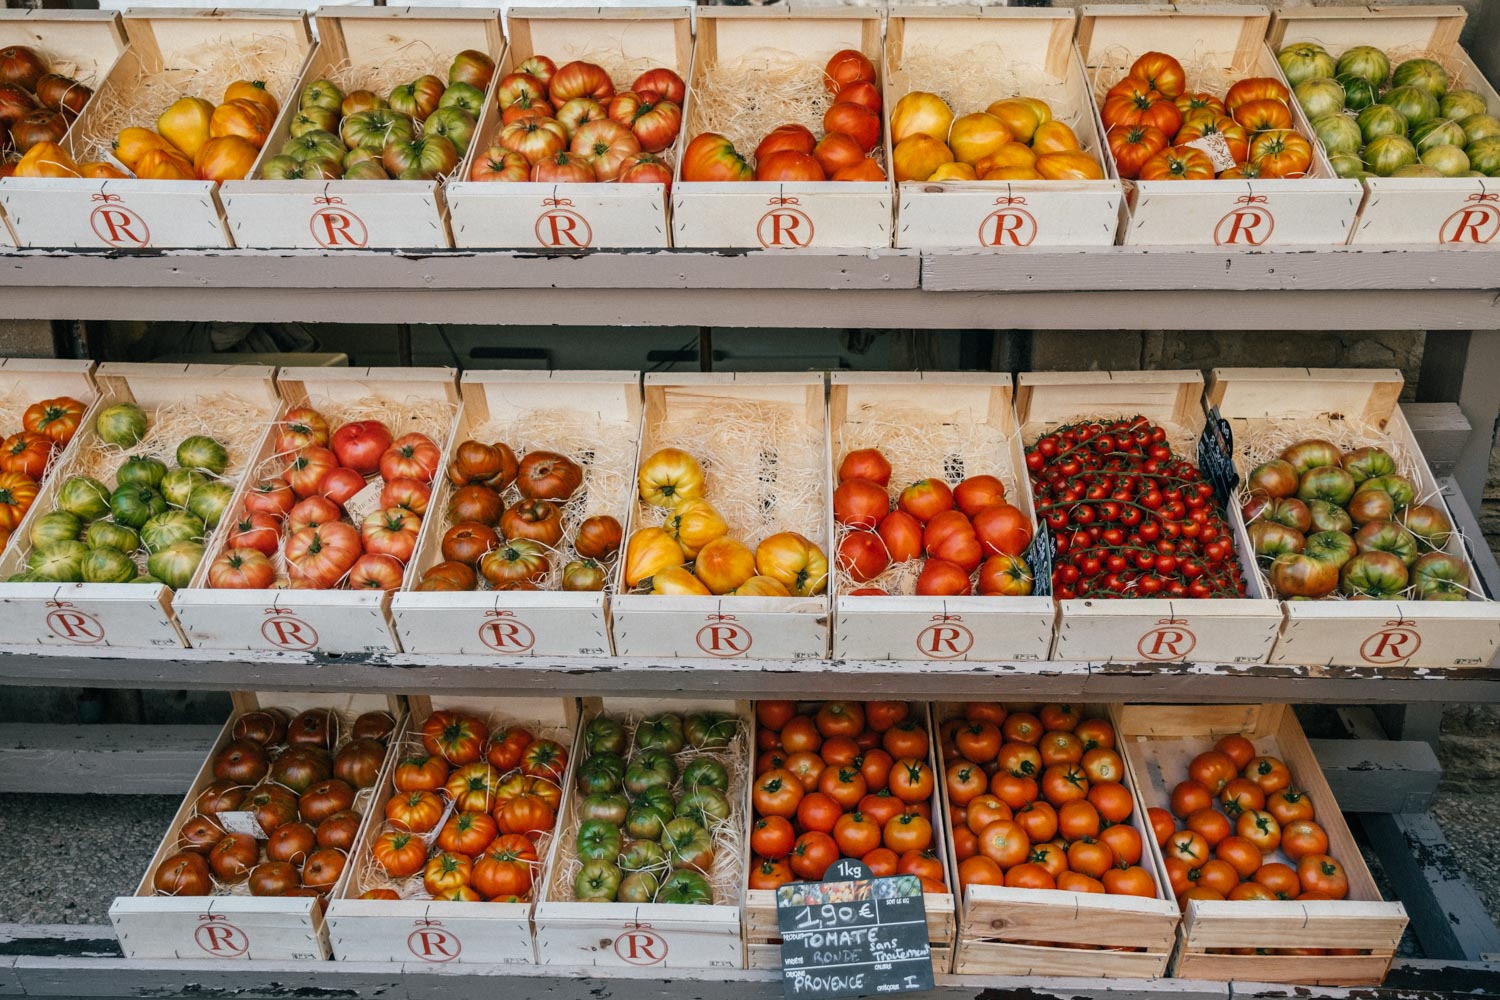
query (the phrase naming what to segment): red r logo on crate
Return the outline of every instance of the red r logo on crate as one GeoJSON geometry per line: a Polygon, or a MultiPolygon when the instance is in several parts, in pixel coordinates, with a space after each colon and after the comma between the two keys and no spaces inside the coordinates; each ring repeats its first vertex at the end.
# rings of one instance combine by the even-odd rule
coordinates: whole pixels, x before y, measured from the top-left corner
{"type": "Polygon", "coordinates": [[[619,958],[629,964],[640,966],[656,965],[664,961],[669,950],[665,938],[651,930],[648,925],[632,925],[614,941],[614,950],[619,958]]]}
{"type": "Polygon", "coordinates": [[[228,922],[224,916],[215,914],[204,914],[199,917],[201,922],[194,932],[194,940],[201,950],[214,957],[225,958],[239,957],[248,951],[249,943],[248,938],[243,931],[228,922]]]}
{"type": "Polygon", "coordinates": [[[764,248],[777,247],[805,248],[811,243],[814,231],[813,221],[807,214],[795,206],[799,204],[799,198],[775,197],[768,202],[774,208],[762,216],[757,225],[757,237],[764,248]]]}
{"type": "Polygon", "coordinates": [[[1360,647],[1360,657],[1370,664],[1381,665],[1401,662],[1413,656],[1421,646],[1421,637],[1414,621],[1397,619],[1385,622],[1385,627],[1369,636],[1360,647]]]}
{"type": "Polygon", "coordinates": [[[416,929],[408,937],[408,948],[414,956],[422,960],[435,963],[444,963],[456,959],[462,951],[461,941],[451,932],[442,928],[440,921],[418,920],[416,929]]]}
{"type": "Polygon", "coordinates": [[[1236,198],[1237,208],[1228,213],[1217,223],[1214,233],[1215,245],[1241,245],[1260,246],[1268,240],[1275,226],[1275,219],[1271,212],[1263,206],[1269,199],[1263,195],[1247,194],[1236,198]]]}
{"type": "Polygon", "coordinates": [[[100,192],[91,196],[91,200],[102,203],[92,210],[89,221],[91,229],[100,240],[112,247],[143,247],[148,245],[150,237],[149,227],[137,213],[121,204],[121,196],[100,192]]]}
{"type": "Polygon", "coordinates": [[[974,636],[970,629],[961,624],[963,617],[956,615],[940,614],[932,616],[932,624],[923,629],[917,636],[916,644],[919,652],[926,657],[937,659],[952,659],[965,655],[973,648],[974,636]]]}
{"type": "Polygon", "coordinates": [[[1500,232],[1500,208],[1495,203],[1500,202],[1500,193],[1479,192],[1468,196],[1464,207],[1451,215],[1440,225],[1439,238],[1440,243],[1455,244],[1460,243],[1489,244],[1500,232]]]}
{"type": "Polygon", "coordinates": [[[104,626],[93,616],[77,609],[69,602],[48,600],[45,606],[52,609],[45,616],[45,624],[49,631],[57,637],[76,644],[85,645],[97,644],[104,641],[106,635],[104,626]]]}
{"type": "Polygon", "coordinates": [[[514,612],[495,609],[485,613],[485,620],[479,628],[478,635],[482,643],[493,650],[503,653],[524,652],[533,647],[535,640],[534,632],[527,626],[514,618],[514,612]]]}
{"type": "Polygon", "coordinates": [[[543,206],[549,208],[538,217],[534,230],[539,245],[555,248],[563,247],[588,248],[593,240],[591,226],[581,214],[571,209],[573,202],[569,199],[556,199],[548,198],[543,200],[543,206]]]}
{"type": "Polygon", "coordinates": [[[264,639],[279,648],[296,651],[305,651],[318,645],[319,637],[317,631],[308,623],[298,618],[288,609],[269,608],[264,610],[269,617],[263,623],[260,631],[264,639]]]}
{"type": "Polygon", "coordinates": [[[708,616],[709,623],[701,628],[695,637],[698,647],[710,655],[721,657],[729,657],[746,654],[754,641],[750,633],[744,626],[737,624],[734,615],[715,614],[708,616]]]}
{"type": "Polygon", "coordinates": [[[1014,206],[1026,205],[1026,198],[1018,196],[1005,196],[995,200],[996,205],[1005,206],[992,212],[981,221],[978,232],[979,245],[985,247],[1002,247],[1008,244],[1017,247],[1025,247],[1031,245],[1037,235],[1038,228],[1035,218],[1028,211],[1014,206]]]}
{"type": "Polygon", "coordinates": [[[1143,658],[1153,661],[1170,661],[1183,659],[1196,647],[1196,638],[1193,632],[1186,627],[1186,620],[1166,619],[1157,621],[1156,627],[1146,632],[1138,643],[1138,652],[1143,658]]]}
{"type": "Polygon", "coordinates": [[[313,199],[314,204],[326,206],[313,211],[309,225],[313,237],[320,247],[332,249],[344,246],[363,248],[368,244],[368,230],[362,220],[350,210],[339,207],[345,203],[342,198],[330,196],[318,196],[313,199]]]}

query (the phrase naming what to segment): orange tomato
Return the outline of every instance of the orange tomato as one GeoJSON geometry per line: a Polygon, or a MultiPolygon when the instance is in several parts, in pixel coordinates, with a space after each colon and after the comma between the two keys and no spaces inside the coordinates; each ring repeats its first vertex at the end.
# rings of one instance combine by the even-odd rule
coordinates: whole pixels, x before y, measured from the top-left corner
{"type": "Polygon", "coordinates": [[[1051,890],[1057,888],[1053,874],[1040,864],[1027,862],[1016,866],[1006,872],[1005,885],[1012,888],[1037,889],[1051,890]]]}
{"type": "Polygon", "coordinates": [[[864,854],[860,859],[861,863],[870,869],[875,878],[890,877],[897,874],[898,856],[894,851],[884,847],[877,847],[864,854]]]}
{"type": "Polygon", "coordinates": [[[1042,770],[1041,756],[1037,748],[1027,743],[1015,742],[1004,743],[996,757],[997,764],[1002,771],[1019,776],[1038,776],[1042,770]]]}
{"type": "Polygon", "coordinates": [[[1310,143],[1297,132],[1289,129],[1259,132],[1251,141],[1249,154],[1251,162],[1259,166],[1263,176],[1270,178],[1299,177],[1305,175],[1311,164],[1312,150],[1310,143]]]}
{"type": "Polygon", "coordinates": [[[930,798],[935,786],[931,767],[925,761],[912,757],[897,759],[893,767],[890,782],[890,790],[898,798],[905,802],[914,803],[930,798]]]}
{"type": "Polygon", "coordinates": [[[956,819],[953,831],[954,855],[957,860],[961,861],[978,854],[978,835],[965,824],[959,824],[956,819]]]}
{"type": "Polygon", "coordinates": [[[906,136],[898,142],[892,153],[894,178],[897,182],[908,181],[925,181],[943,164],[953,162],[953,153],[943,141],[925,133],[917,132],[906,136]]]}
{"type": "Polygon", "coordinates": [[[954,742],[959,753],[968,760],[977,763],[985,763],[995,760],[1002,744],[1002,737],[999,729],[995,724],[984,721],[974,721],[958,729],[954,734],[954,742]]]}
{"type": "Polygon", "coordinates": [[[1213,797],[1205,786],[1199,782],[1188,779],[1174,787],[1170,800],[1171,810],[1174,815],[1181,818],[1198,811],[1212,806],[1213,797]]]}
{"type": "Polygon", "coordinates": [[[1081,768],[1074,764],[1058,764],[1047,768],[1043,773],[1041,787],[1043,796],[1055,806],[1060,806],[1064,803],[1086,797],[1090,788],[1090,783],[1081,768]]]}
{"type": "Polygon", "coordinates": [[[882,747],[896,758],[907,758],[925,755],[929,746],[927,730],[914,720],[905,719],[885,732],[882,739],[882,747]]]}
{"type": "Polygon", "coordinates": [[[870,729],[877,733],[883,733],[907,718],[910,710],[908,703],[901,701],[871,701],[864,704],[866,723],[870,729]]]}
{"type": "Polygon", "coordinates": [[[1235,868],[1223,860],[1211,859],[1203,864],[1198,870],[1197,886],[1211,889],[1226,897],[1239,883],[1240,878],[1235,868]]]}
{"type": "MultiPolygon", "coordinates": [[[[1314,806],[1308,793],[1287,787],[1279,790],[1265,798],[1263,805],[1259,805],[1254,808],[1266,808],[1284,827],[1299,820],[1312,820],[1315,816],[1314,806]]],[[[1258,791],[1260,786],[1254,786],[1258,791]]]]}
{"type": "Polygon", "coordinates": [[[1280,825],[1270,813],[1260,810],[1248,810],[1241,814],[1235,824],[1234,833],[1251,841],[1265,853],[1271,853],[1281,845],[1282,833],[1280,825]]]}
{"type": "Polygon", "coordinates": [[[1175,146],[1157,153],[1144,163],[1138,178],[1144,181],[1183,181],[1212,179],[1215,173],[1213,162],[1206,153],[1193,147],[1175,146]]]}
{"type": "Polygon", "coordinates": [[[1104,894],[1107,890],[1101,881],[1072,871],[1065,871],[1056,876],[1058,890],[1088,893],[1104,894]]]}
{"type": "Polygon", "coordinates": [[[1237,769],[1243,769],[1255,755],[1255,749],[1253,743],[1243,735],[1231,734],[1223,737],[1215,743],[1215,749],[1229,757],[1237,769]]]}
{"type": "Polygon", "coordinates": [[[1057,835],[1059,828],[1059,818],[1056,809],[1046,801],[1036,800],[1015,811],[1014,819],[1027,833],[1034,842],[1048,841],[1057,835]]]}
{"type": "Polygon", "coordinates": [[[1285,863],[1273,862],[1261,866],[1252,877],[1254,881],[1266,887],[1279,899],[1293,899],[1301,892],[1301,884],[1297,871],[1285,863]]]}
{"type": "Polygon", "coordinates": [[[1008,869],[1025,861],[1031,851],[1031,842],[1025,831],[1013,821],[1001,820],[990,824],[978,832],[980,852],[1004,869],[1008,869]]]}
{"type": "Polygon", "coordinates": [[[959,865],[958,876],[961,889],[971,885],[1004,885],[1004,876],[999,866],[987,856],[979,854],[963,860],[959,865]]]}
{"type": "Polygon", "coordinates": [[[816,789],[822,774],[827,766],[822,757],[815,753],[804,751],[786,756],[783,768],[795,776],[805,791],[812,791],[816,789]]]}
{"type": "Polygon", "coordinates": [[[1215,847],[1215,857],[1233,867],[1241,879],[1249,879],[1263,865],[1263,856],[1259,847],[1247,839],[1239,836],[1232,836],[1222,839],[1215,847]]]}
{"type": "Polygon", "coordinates": [[[1013,775],[1003,771],[997,771],[990,782],[990,791],[1015,811],[1036,800],[1040,790],[1034,778],[1013,775]]]}
{"type": "Polygon", "coordinates": [[[1285,764],[1277,758],[1268,756],[1259,756],[1251,760],[1245,767],[1243,776],[1257,784],[1267,796],[1290,786],[1291,782],[1290,772],[1285,764]]]}
{"type": "Polygon", "coordinates": [[[1280,100],[1265,99],[1249,101],[1231,110],[1231,116],[1234,121],[1252,133],[1291,129],[1293,125],[1292,114],[1288,105],[1280,100]]]}
{"type": "Polygon", "coordinates": [[[780,729],[781,741],[784,748],[791,753],[806,751],[815,753],[822,745],[822,736],[812,719],[804,715],[797,715],[787,721],[780,729]]]}
{"type": "Polygon", "coordinates": [[[795,702],[788,700],[764,700],[756,703],[755,708],[757,720],[762,727],[777,732],[796,715],[796,707],[795,702]]]}
{"type": "Polygon", "coordinates": [[[928,850],[932,842],[932,827],[928,820],[918,815],[906,813],[889,819],[883,828],[883,842],[886,847],[899,852],[928,850]]]}
{"type": "Polygon", "coordinates": [[[1199,833],[1192,831],[1179,831],[1170,837],[1165,848],[1166,855],[1177,858],[1187,865],[1196,867],[1211,857],[1210,848],[1204,837],[1199,833]]]}
{"type": "Polygon", "coordinates": [[[1288,105],[1292,97],[1286,86],[1274,78],[1266,77],[1253,77],[1238,81],[1229,88],[1224,103],[1227,110],[1232,114],[1238,108],[1245,104],[1258,100],[1273,100],[1288,105]]]}
{"type": "Polygon", "coordinates": [[[1121,823],[1131,815],[1133,808],[1131,795],[1124,785],[1115,780],[1092,784],[1088,793],[1088,801],[1094,805],[1105,820],[1112,823],[1121,823]]]}
{"type": "Polygon", "coordinates": [[[986,702],[968,702],[964,707],[964,718],[968,721],[988,721],[997,726],[1002,726],[1008,717],[1008,711],[1002,704],[986,702]]]}
{"type": "Polygon", "coordinates": [[[1075,800],[1064,803],[1057,811],[1058,831],[1065,840],[1072,841],[1087,837],[1097,837],[1101,827],[1100,815],[1095,806],[1085,800],[1075,800]]]}
{"type": "Polygon", "coordinates": [[[829,796],[820,792],[813,792],[803,796],[796,808],[797,824],[805,831],[814,831],[824,833],[831,833],[843,811],[839,803],[829,796]]]}
{"type": "Polygon", "coordinates": [[[1084,743],[1086,752],[1098,748],[1113,750],[1116,744],[1115,735],[1112,725],[1108,721],[1101,719],[1088,719],[1081,722],[1075,727],[1074,732],[1084,743]]]}
{"type": "Polygon", "coordinates": [[[1029,858],[1029,863],[1041,864],[1055,879],[1068,870],[1067,850],[1058,845],[1050,843],[1034,843],[1029,858]]]}
{"type": "Polygon", "coordinates": [[[1016,712],[1008,715],[1003,721],[1002,730],[1005,739],[1010,742],[1037,745],[1046,731],[1039,718],[1029,713],[1016,712]]]}
{"type": "Polygon", "coordinates": [[[1294,862],[1310,854],[1326,854],[1329,846],[1328,836],[1319,824],[1311,820],[1299,819],[1282,828],[1281,850],[1294,862]]]}
{"type": "Polygon", "coordinates": [[[1042,738],[1038,745],[1043,764],[1049,766],[1060,764],[1072,764],[1081,762],[1084,753],[1082,742],[1072,733],[1067,731],[1049,730],[1042,738]]]}
{"type": "Polygon", "coordinates": [[[1226,784],[1220,793],[1220,799],[1225,811],[1232,818],[1236,818],[1244,810],[1265,808],[1266,796],[1255,783],[1243,778],[1236,778],[1226,784]]]}
{"type": "Polygon", "coordinates": [[[1013,140],[1011,132],[999,118],[986,112],[961,115],[953,121],[947,139],[955,160],[971,166],[995,151],[1002,145],[1013,140]]]}
{"type": "Polygon", "coordinates": [[[1041,124],[1034,133],[1031,146],[1038,154],[1045,154],[1075,151],[1079,151],[1081,147],[1078,138],[1072,129],[1063,122],[1053,120],[1041,124]]]}
{"type": "Polygon", "coordinates": [[[1185,818],[1185,828],[1202,836],[1211,849],[1233,832],[1230,821],[1221,813],[1210,807],[1194,812],[1185,818]]]}
{"type": "Polygon", "coordinates": [[[1093,877],[1098,878],[1113,867],[1115,861],[1112,849],[1105,844],[1090,837],[1085,837],[1071,843],[1068,849],[1068,863],[1071,870],[1093,877]]]}
{"type": "Polygon", "coordinates": [[[973,799],[967,804],[965,822],[976,833],[995,821],[1013,819],[1013,813],[1009,806],[994,795],[982,794],[973,799]]]}
{"type": "Polygon", "coordinates": [[[1148,811],[1148,817],[1150,821],[1154,837],[1159,847],[1164,847],[1167,840],[1177,829],[1175,818],[1168,811],[1152,806],[1148,811]]]}
{"type": "Polygon", "coordinates": [[[1134,827],[1124,823],[1117,823],[1103,829],[1098,836],[1101,841],[1110,847],[1114,854],[1117,863],[1132,864],[1139,862],[1143,852],[1143,845],[1141,835],[1134,827]]]}
{"type": "Polygon", "coordinates": [[[957,806],[964,806],[985,791],[988,786],[985,774],[980,767],[967,761],[959,761],[949,765],[946,771],[946,785],[950,802],[957,806]]]}

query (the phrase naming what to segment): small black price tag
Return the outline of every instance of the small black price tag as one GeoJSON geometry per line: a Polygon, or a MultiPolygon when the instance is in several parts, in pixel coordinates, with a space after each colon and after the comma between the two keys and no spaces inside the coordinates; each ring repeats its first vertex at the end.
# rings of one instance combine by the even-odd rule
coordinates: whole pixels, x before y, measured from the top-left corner
{"type": "Polygon", "coordinates": [[[1198,463],[1200,470],[1213,488],[1217,502],[1227,508],[1232,500],[1240,478],[1233,461],[1233,441],[1231,425],[1221,415],[1217,407],[1211,407],[1203,430],[1198,443],[1198,463]]]}
{"type": "Polygon", "coordinates": [[[915,875],[875,878],[866,866],[846,858],[831,866],[821,883],[790,883],[777,889],[778,926],[783,940],[781,948],[784,994],[790,1000],[867,996],[934,989],[931,954],[921,882],[915,875]]]}
{"type": "Polygon", "coordinates": [[[1024,558],[1034,574],[1032,596],[1051,596],[1053,592],[1052,587],[1052,577],[1055,555],[1055,546],[1048,523],[1044,520],[1039,520],[1033,540],[1024,552],[1024,558]]]}

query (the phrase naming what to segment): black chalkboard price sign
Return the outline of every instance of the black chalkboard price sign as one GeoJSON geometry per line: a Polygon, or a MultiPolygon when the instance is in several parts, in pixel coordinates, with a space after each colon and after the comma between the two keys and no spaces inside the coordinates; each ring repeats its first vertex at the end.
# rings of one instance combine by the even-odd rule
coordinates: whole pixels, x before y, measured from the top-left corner
{"type": "Polygon", "coordinates": [[[788,1000],[869,996],[934,989],[925,907],[920,880],[913,876],[874,878],[868,867],[847,858],[834,864],[819,883],[791,883],[777,889],[778,923],[783,942],[781,947],[784,993],[788,1000]]]}
{"type": "Polygon", "coordinates": [[[1198,443],[1198,464],[1204,476],[1214,488],[1215,497],[1221,505],[1229,506],[1239,482],[1239,475],[1233,463],[1233,438],[1231,426],[1221,415],[1217,407],[1211,407],[1203,430],[1198,443]]]}

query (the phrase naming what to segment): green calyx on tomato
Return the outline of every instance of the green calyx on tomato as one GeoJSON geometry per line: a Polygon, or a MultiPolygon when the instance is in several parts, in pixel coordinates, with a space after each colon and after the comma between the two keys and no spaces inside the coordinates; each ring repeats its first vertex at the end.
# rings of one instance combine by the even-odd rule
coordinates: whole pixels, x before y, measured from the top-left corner
{"type": "Polygon", "coordinates": [[[616,899],[621,883],[621,872],[617,865],[609,861],[595,860],[586,862],[581,868],[574,881],[574,889],[577,900],[581,902],[610,902],[616,899]]]}
{"type": "Polygon", "coordinates": [[[719,823],[728,821],[731,814],[731,806],[726,796],[720,791],[710,788],[700,788],[685,795],[679,802],[677,808],[678,815],[688,818],[705,827],[712,827],[719,823]]]}
{"type": "Polygon", "coordinates": [[[690,762],[682,771],[682,786],[690,792],[702,788],[708,788],[727,793],[729,786],[729,778],[725,766],[710,757],[699,757],[690,762]]]}
{"type": "Polygon", "coordinates": [[[654,840],[634,840],[627,844],[621,853],[618,862],[621,868],[628,871],[635,871],[665,868],[667,864],[666,853],[659,843],[654,840]]]}
{"type": "Polygon", "coordinates": [[[617,859],[623,846],[623,838],[620,827],[602,820],[586,820],[580,826],[576,836],[576,849],[579,856],[588,861],[604,861],[612,863],[617,859]]]}
{"type": "Polygon", "coordinates": [[[651,788],[663,787],[670,788],[677,780],[677,768],[671,757],[667,752],[657,749],[648,749],[638,753],[627,767],[624,776],[624,784],[627,791],[634,795],[638,795],[651,788]]]}
{"type": "Polygon", "coordinates": [[[637,803],[630,808],[625,823],[625,831],[633,838],[640,840],[648,840],[660,838],[667,823],[673,819],[673,814],[654,806],[637,803]]]}
{"type": "Polygon", "coordinates": [[[609,753],[591,755],[578,769],[576,781],[579,790],[586,795],[597,793],[610,794],[620,791],[625,770],[624,760],[617,754],[609,753]]]}
{"type": "Polygon", "coordinates": [[[708,879],[698,872],[688,869],[677,869],[661,885],[656,895],[656,902],[673,904],[708,905],[713,904],[713,891],[708,879]]]}
{"type": "Polygon", "coordinates": [[[667,823],[661,835],[660,842],[665,850],[670,864],[675,868],[693,868],[706,872],[712,865],[714,853],[713,841],[707,830],[693,820],[679,817],[667,823]]]}
{"type": "Polygon", "coordinates": [[[683,749],[685,740],[683,721],[680,716],[668,712],[643,719],[637,727],[635,734],[635,747],[639,750],[659,749],[669,754],[679,753],[683,749]]]}
{"type": "Polygon", "coordinates": [[[601,753],[621,754],[625,751],[627,736],[624,726],[615,719],[599,716],[590,721],[585,731],[585,747],[587,755],[591,756],[601,753]]]}
{"type": "Polygon", "coordinates": [[[722,749],[728,747],[737,730],[737,721],[732,715],[716,712],[689,713],[684,724],[684,733],[688,745],[703,750],[722,749]]]}

